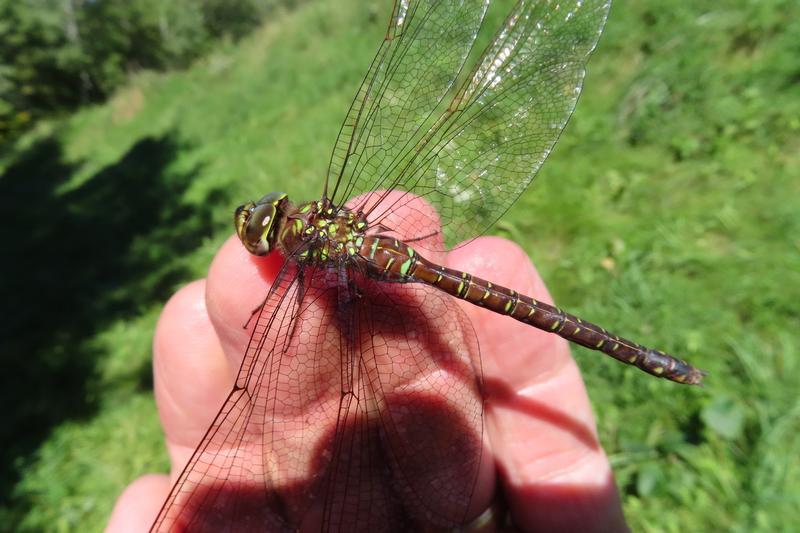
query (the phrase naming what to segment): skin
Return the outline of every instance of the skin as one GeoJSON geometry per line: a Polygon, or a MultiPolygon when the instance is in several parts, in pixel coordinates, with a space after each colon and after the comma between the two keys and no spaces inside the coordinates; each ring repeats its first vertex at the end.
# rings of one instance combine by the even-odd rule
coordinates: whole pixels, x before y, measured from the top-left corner
{"type": "MultiPolygon", "coordinates": [[[[471,321],[480,344],[485,387],[486,450],[493,468],[479,477],[476,494],[490,494],[497,478],[515,526],[522,530],[565,531],[627,531],[611,468],[598,440],[595,422],[580,373],[564,339],[458,300],[471,321]]],[[[172,464],[171,476],[156,474],[141,477],[128,486],[116,503],[107,530],[112,532],[147,531],[168,494],[171,484],[189,458],[231,388],[248,333],[242,330],[243,317],[260,303],[271,284],[281,260],[277,253],[259,258],[247,253],[235,235],[224,244],[213,263],[207,278],[190,283],[169,299],[159,320],[154,339],[154,384],[156,399],[172,464]]],[[[484,236],[445,255],[429,257],[449,266],[515,289],[541,301],[552,302],[546,287],[527,256],[517,245],[500,238],[484,236]]]]}

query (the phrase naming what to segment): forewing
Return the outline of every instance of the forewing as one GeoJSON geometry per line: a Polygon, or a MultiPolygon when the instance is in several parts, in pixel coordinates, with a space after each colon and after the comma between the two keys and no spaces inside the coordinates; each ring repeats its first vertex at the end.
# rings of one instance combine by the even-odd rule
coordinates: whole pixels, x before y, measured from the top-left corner
{"type": "Polygon", "coordinates": [[[396,0],[385,37],[351,105],[336,142],[329,166],[326,190],[331,199],[340,204],[352,196],[373,189],[382,176],[391,176],[395,163],[402,159],[401,154],[410,150],[429,127],[434,111],[451,89],[471,49],[488,5],[488,0],[396,0]]]}
{"type": "Polygon", "coordinates": [[[293,442],[299,435],[311,441],[314,436],[295,415],[304,397],[290,387],[289,373],[301,347],[297,333],[304,312],[298,292],[303,290],[302,279],[286,262],[256,318],[248,346],[233,389],[172,489],[151,531],[291,531],[295,502],[291,497],[306,473],[302,469],[307,462],[302,443],[293,442]]]}
{"type": "MultiPolygon", "coordinates": [[[[450,246],[481,234],[502,215],[527,187],[551,151],[573,111],[581,90],[587,61],[603,29],[610,4],[607,0],[571,0],[558,2],[520,0],[445,111],[414,146],[400,154],[397,164],[378,174],[369,176],[369,186],[380,190],[364,203],[372,206],[370,220],[376,224],[405,200],[382,201],[386,190],[397,189],[423,197],[436,207],[444,232],[445,244],[450,246]]],[[[360,181],[356,192],[368,192],[360,181]]]]}

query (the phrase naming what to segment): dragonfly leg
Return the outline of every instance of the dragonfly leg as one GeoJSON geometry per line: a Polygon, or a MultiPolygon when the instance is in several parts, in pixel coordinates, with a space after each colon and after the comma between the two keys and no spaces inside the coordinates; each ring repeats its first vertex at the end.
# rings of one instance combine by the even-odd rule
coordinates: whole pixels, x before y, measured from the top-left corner
{"type": "Polygon", "coordinates": [[[261,303],[252,310],[250,316],[242,327],[243,329],[247,329],[254,317],[260,314],[267,302],[269,297],[268,295],[261,303]]]}
{"type": "Polygon", "coordinates": [[[414,242],[424,240],[437,235],[440,234],[440,231],[434,231],[425,235],[416,237],[410,239],[406,239],[403,241],[407,243],[410,242],[414,242]]]}
{"type": "MultiPolygon", "coordinates": [[[[414,237],[406,239],[403,239],[403,242],[408,243],[420,241],[433,237],[441,233],[440,230],[436,230],[421,236],[414,237]]],[[[382,223],[379,223],[369,228],[377,230],[377,233],[384,233],[397,232],[394,229],[382,223]]]]}

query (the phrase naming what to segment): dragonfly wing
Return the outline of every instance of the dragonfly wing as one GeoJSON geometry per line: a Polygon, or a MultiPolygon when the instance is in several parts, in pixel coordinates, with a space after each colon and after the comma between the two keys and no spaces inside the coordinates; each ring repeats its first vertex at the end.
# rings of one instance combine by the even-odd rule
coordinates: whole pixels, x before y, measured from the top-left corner
{"type": "Polygon", "coordinates": [[[407,191],[406,201],[412,201],[412,195],[424,198],[437,209],[447,247],[481,234],[503,214],[527,187],[553,148],[573,111],[581,90],[587,61],[603,29],[610,5],[609,0],[571,0],[559,2],[520,0],[442,114],[413,146],[405,145],[393,165],[368,176],[369,183],[356,182],[356,192],[369,192],[368,187],[383,189],[364,202],[371,206],[370,222],[379,223],[404,202],[395,195],[388,201],[387,190],[407,191]]]}
{"type": "Polygon", "coordinates": [[[462,524],[471,508],[482,452],[482,404],[478,344],[467,318],[448,297],[423,286],[390,284],[359,278],[348,270],[305,267],[298,273],[284,268],[252,326],[253,331],[233,390],[174,486],[153,527],[153,531],[405,531],[418,526],[427,528],[462,524]]]}
{"type": "Polygon", "coordinates": [[[295,406],[299,400],[294,391],[284,392],[288,374],[299,344],[297,333],[302,313],[302,278],[285,263],[253,325],[253,330],[234,387],[199,445],[174,485],[151,531],[292,531],[292,500],[285,496],[292,493],[294,483],[304,474],[296,471],[304,458],[289,444],[292,438],[303,432],[302,425],[287,407],[295,406]]]}
{"type": "Polygon", "coordinates": [[[187,466],[174,486],[151,531],[198,531],[202,532],[223,531],[291,531],[281,513],[279,504],[271,482],[263,479],[263,470],[254,459],[257,455],[252,449],[260,444],[252,435],[252,426],[261,424],[252,399],[245,390],[235,390],[229,395],[200,446],[196,450],[187,466]],[[235,525],[243,522],[251,525],[243,528],[235,525]]]}
{"type": "Polygon", "coordinates": [[[447,96],[464,64],[483,20],[489,0],[396,0],[385,37],[351,105],[338,136],[331,158],[325,192],[338,204],[357,194],[375,189],[382,175],[389,175],[391,168],[427,129],[436,108],[447,96]]]}
{"type": "MultiPolygon", "coordinates": [[[[483,450],[481,376],[478,344],[470,322],[452,299],[425,286],[393,284],[350,278],[347,286],[340,285],[339,313],[342,330],[343,385],[337,427],[330,448],[331,461],[327,468],[323,531],[404,531],[454,528],[464,524],[477,511],[489,505],[475,498],[483,450]]],[[[482,497],[492,493],[483,490],[482,497]]]]}

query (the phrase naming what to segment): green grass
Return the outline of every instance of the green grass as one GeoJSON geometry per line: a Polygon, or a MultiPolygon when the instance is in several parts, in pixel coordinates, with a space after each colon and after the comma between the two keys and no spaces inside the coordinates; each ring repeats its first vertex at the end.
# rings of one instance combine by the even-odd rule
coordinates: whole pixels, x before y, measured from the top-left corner
{"type": "MultiPolygon", "coordinates": [[[[534,257],[559,305],[650,345],[686,355],[711,373],[705,389],[687,389],[649,378],[580,348],[573,349],[587,380],[599,423],[601,440],[611,456],[630,526],[637,531],[726,530],[790,530],[800,507],[800,466],[796,436],[800,431],[800,339],[800,40],[800,7],[793,1],[703,2],[654,1],[616,4],[590,68],[581,102],[559,145],[532,186],[494,229],[520,243],[534,257]]],[[[381,37],[388,3],[324,0],[278,16],[241,44],[221,49],[184,72],[162,75],[142,73],[108,103],[39,127],[0,153],[0,211],[4,256],[0,286],[3,430],[0,523],[14,530],[101,530],[117,494],[138,475],[167,468],[152,395],[150,368],[152,330],[164,300],[184,282],[203,275],[217,247],[231,232],[231,212],[237,201],[284,189],[297,198],[316,198],[340,121],[381,37]]]]}

